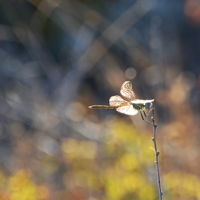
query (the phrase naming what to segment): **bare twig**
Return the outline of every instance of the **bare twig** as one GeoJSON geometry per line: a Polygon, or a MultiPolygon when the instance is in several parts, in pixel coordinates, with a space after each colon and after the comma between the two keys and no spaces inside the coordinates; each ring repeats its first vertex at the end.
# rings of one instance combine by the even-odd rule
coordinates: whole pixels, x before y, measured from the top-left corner
{"type": "Polygon", "coordinates": [[[160,173],[158,160],[159,152],[157,149],[156,136],[156,132],[157,124],[155,122],[154,116],[155,112],[155,108],[152,108],[151,112],[152,114],[152,118],[151,116],[152,123],[148,121],[145,120],[143,115],[141,110],[140,112],[141,116],[144,121],[149,124],[153,126],[153,135],[152,140],[154,144],[155,158],[156,158],[155,162],[156,164],[157,178],[158,186],[159,196],[159,200],[162,200],[163,193],[161,185],[160,173]]]}

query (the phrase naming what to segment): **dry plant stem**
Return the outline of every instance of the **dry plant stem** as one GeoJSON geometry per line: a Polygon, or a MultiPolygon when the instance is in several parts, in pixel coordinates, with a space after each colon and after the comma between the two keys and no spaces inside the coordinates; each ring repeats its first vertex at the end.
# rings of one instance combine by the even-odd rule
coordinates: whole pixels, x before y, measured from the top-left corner
{"type": "Polygon", "coordinates": [[[159,193],[159,199],[162,200],[162,198],[163,194],[161,185],[160,172],[158,160],[159,152],[157,149],[156,138],[156,132],[157,124],[155,123],[154,114],[155,110],[154,112],[154,108],[153,107],[152,113],[152,117],[151,117],[153,128],[153,136],[152,140],[154,144],[155,155],[156,161],[155,159],[157,174],[158,189],[159,193]]]}

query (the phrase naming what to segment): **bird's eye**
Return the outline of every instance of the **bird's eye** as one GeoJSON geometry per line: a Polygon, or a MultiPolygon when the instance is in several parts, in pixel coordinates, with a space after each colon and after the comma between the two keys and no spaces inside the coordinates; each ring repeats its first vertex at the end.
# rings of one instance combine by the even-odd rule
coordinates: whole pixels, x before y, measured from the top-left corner
{"type": "Polygon", "coordinates": [[[150,109],[152,107],[152,103],[146,103],[146,107],[145,105],[146,109],[150,109]]]}

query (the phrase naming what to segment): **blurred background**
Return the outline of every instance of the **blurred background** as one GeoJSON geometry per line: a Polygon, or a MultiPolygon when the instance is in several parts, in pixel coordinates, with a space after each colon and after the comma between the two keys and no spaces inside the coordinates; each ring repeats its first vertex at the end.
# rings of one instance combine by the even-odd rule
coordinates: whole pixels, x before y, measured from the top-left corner
{"type": "Polygon", "coordinates": [[[120,94],[120,87],[124,81],[130,80],[137,97],[141,99],[155,99],[156,120],[158,124],[157,137],[162,184],[164,192],[164,199],[200,200],[200,132],[200,30],[200,0],[165,0],[159,1],[151,0],[29,0],[0,0],[0,200],[7,200],[154,200],[158,199],[157,184],[152,137],[152,127],[144,122],[139,115],[129,116],[118,113],[114,110],[89,110],[88,105],[99,104],[108,105],[110,96],[120,94]]]}

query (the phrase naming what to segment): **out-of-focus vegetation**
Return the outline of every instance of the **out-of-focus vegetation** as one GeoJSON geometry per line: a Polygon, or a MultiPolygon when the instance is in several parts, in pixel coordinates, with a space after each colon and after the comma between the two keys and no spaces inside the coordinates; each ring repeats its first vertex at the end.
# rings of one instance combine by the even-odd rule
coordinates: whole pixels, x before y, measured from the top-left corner
{"type": "Polygon", "coordinates": [[[130,80],[137,97],[143,99],[155,99],[156,119],[158,126],[157,135],[162,183],[164,194],[163,199],[190,200],[200,200],[200,174],[199,170],[200,162],[199,132],[200,90],[199,30],[200,22],[200,4],[198,0],[173,1],[137,0],[139,1],[121,0],[94,1],[88,0],[66,0],[48,1],[23,0],[19,1],[0,1],[0,184],[0,200],[128,200],[132,199],[143,200],[151,200],[158,199],[157,185],[152,136],[152,127],[142,121],[139,115],[131,117],[118,113],[113,110],[89,110],[88,106],[94,104],[107,104],[110,96],[118,94],[122,83],[126,80],[130,80]]]}

